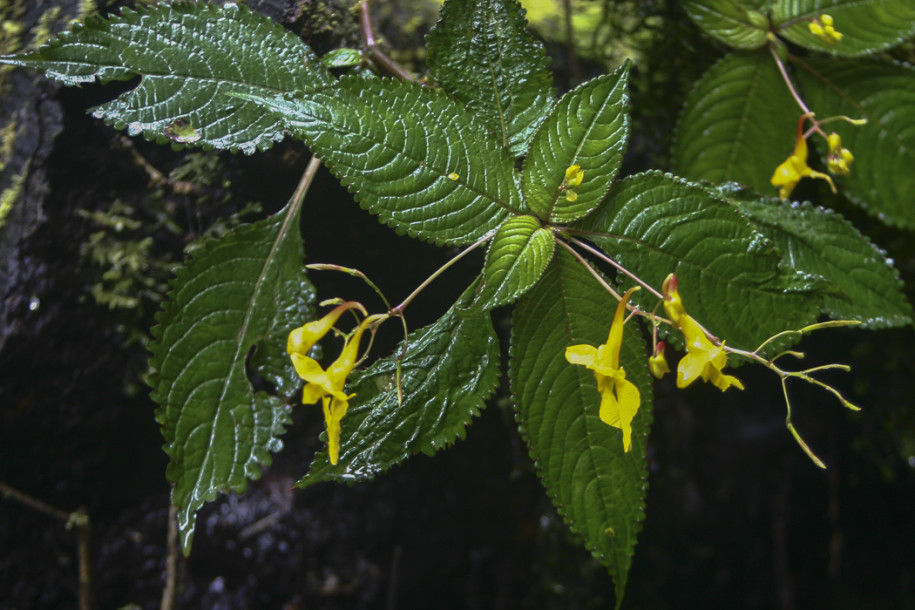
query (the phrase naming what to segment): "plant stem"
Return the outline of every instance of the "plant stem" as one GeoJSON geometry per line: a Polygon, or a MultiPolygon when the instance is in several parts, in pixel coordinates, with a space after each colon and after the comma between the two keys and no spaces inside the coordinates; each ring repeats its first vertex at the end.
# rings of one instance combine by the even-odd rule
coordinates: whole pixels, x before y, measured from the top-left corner
{"type": "Polygon", "coordinates": [[[602,278],[600,274],[574,249],[567,243],[563,240],[556,240],[560,245],[568,250],[591,274],[601,285],[606,290],[618,301],[622,301],[622,296],[602,278]]]}
{"type": "Polygon", "coordinates": [[[438,269],[424,281],[402,302],[390,311],[390,315],[402,315],[403,310],[430,284],[445,271],[456,263],[465,256],[478,247],[491,239],[494,235],[490,234],[480,239],[451,259],[438,269]]]}
{"type": "Polygon", "coordinates": [[[790,78],[787,73],[784,65],[774,48],[772,44],[769,45],[769,50],[788,89],[790,93],[805,115],[806,114],[813,115],[796,90],[790,78]]]}
{"type": "Polygon", "coordinates": [[[365,48],[373,62],[387,71],[397,78],[404,81],[417,82],[417,79],[405,69],[390,58],[380,49],[374,35],[370,9],[369,0],[362,0],[360,7],[360,26],[365,48]]]}
{"type": "Polygon", "coordinates": [[[168,515],[167,541],[166,546],[167,550],[165,567],[166,577],[165,585],[163,589],[162,598],[160,606],[160,610],[173,610],[177,594],[177,575],[179,547],[179,532],[177,519],[178,513],[178,508],[175,504],[170,503],[168,515]]]}
{"type": "Polygon", "coordinates": [[[78,586],[78,606],[80,610],[91,610],[91,573],[90,550],[90,518],[82,509],[72,512],[67,512],[49,505],[0,481],[0,495],[17,501],[23,505],[64,522],[67,528],[77,527],[78,586]]]}
{"type": "Polygon", "coordinates": [[[582,241],[575,238],[570,238],[571,242],[611,265],[621,273],[625,275],[647,290],[659,299],[664,299],[663,295],[647,283],[614,260],[599,250],[582,241]]]}

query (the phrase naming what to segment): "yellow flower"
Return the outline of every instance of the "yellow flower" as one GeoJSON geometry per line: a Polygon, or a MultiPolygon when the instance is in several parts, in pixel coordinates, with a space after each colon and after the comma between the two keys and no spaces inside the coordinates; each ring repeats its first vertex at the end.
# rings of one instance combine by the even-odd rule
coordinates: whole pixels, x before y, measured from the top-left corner
{"type": "Polygon", "coordinates": [[[828,181],[832,191],[836,193],[836,188],[829,175],[813,170],[807,166],[808,146],[803,134],[803,125],[808,115],[804,115],[799,119],[797,131],[796,144],[793,154],[788,159],[778,166],[770,180],[772,185],[779,188],[779,195],[782,200],[787,199],[799,181],[805,177],[819,178],[828,181]]]}
{"type": "Polygon", "coordinates": [[[565,172],[563,184],[561,188],[565,191],[565,197],[567,201],[572,202],[576,201],[578,197],[578,193],[574,189],[582,184],[584,174],[584,170],[580,169],[580,165],[575,164],[568,167],[565,172]]]}
{"type": "Polygon", "coordinates": [[[841,40],[843,35],[834,28],[833,19],[829,14],[822,14],[816,19],[812,21],[808,24],[809,31],[822,41],[829,45],[833,45],[841,40]]]}
{"type": "Polygon", "coordinates": [[[333,327],[341,315],[349,309],[358,309],[365,315],[366,311],[360,303],[351,301],[342,303],[334,309],[318,320],[313,321],[291,331],[287,340],[287,352],[292,358],[294,365],[296,361],[296,355],[305,357],[318,341],[324,337],[333,327]]]}
{"type": "Polygon", "coordinates": [[[325,370],[312,358],[296,353],[292,354],[292,360],[298,375],[307,382],[303,390],[302,404],[311,404],[321,400],[322,402],[328,439],[328,451],[330,463],[337,464],[340,444],[340,422],[348,409],[348,401],[356,395],[344,393],[346,379],[354,368],[357,360],[362,336],[369,325],[379,318],[376,316],[369,316],[363,320],[352,335],[347,340],[339,357],[325,370]]]}
{"type": "Polygon", "coordinates": [[[565,182],[568,187],[573,188],[581,185],[585,171],[580,168],[580,165],[575,164],[568,167],[565,172],[565,182]]]}
{"type": "Polygon", "coordinates": [[[742,391],[744,387],[738,378],[721,373],[723,369],[727,364],[727,356],[722,345],[718,346],[712,343],[696,322],[687,314],[683,314],[680,318],[680,329],[685,338],[687,353],[681,360],[678,366],[677,377],[677,388],[684,388],[691,384],[695,379],[701,377],[703,381],[710,382],[722,391],[726,390],[733,385],[742,391]]]}
{"type": "Polygon", "coordinates": [[[680,316],[685,313],[685,310],[682,301],[678,293],[678,281],[676,275],[671,272],[665,279],[662,285],[662,292],[664,296],[664,307],[667,314],[673,324],[678,325],[680,316]]]}
{"type": "Polygon", "coordinates": [[[653,355],[649,359],[649,368],[652,375],[658,379],[662,379],[664,375],[671,371],[665,357],[665,345],[664,341],[660,341],[656,344],[653,355]]]}
{"type": "Polygon", "coordinates": [[[829,154],[827,160],[827,165],[830,172],[839,175],[849,175],[850,171],[849,166],[854,159],[852,153],[847,149],[842,147],[840,135],[834,132],[827,137],[829,148],[829,154]]]}
{"type": "Polygon", "coordinates": [[[606,343],[597,347],[586,344],[571,346],[566,349],[565,358],[570,364],[581,365],[593,370],[601,398],[599,417],[605,423],[622,431],[624,451],[628,452],[631,448],[631,423],[640,405],[640,394],[638,388],[625,378],[625,372],[619,360],[627,302],[631,294],[639,287],[634,287],[625,293],[616,310],[606,343]]]}
{"type": "Polygon", "coordinates": [[[684,335],[687,353],[680,361],[677,368],[677,388],[685,388],[698,378],[711,383],[723,391],[734,385],[743,391],[744,387],[738,378],[721,373],[727,363],[727,355],[722,344],[714,345],[696,321],[686,313],[682,300],[678,292],[678,282],[675,274],[670,274],[665,280],[662,286],[665,309],[671,320],[684,335]]]}

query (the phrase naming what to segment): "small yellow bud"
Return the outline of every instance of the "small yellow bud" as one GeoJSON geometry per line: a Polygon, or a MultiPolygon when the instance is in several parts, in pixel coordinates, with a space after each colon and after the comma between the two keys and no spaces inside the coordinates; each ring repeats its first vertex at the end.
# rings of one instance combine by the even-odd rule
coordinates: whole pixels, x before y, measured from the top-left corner
{"type": "Polygon", "coordinates": [[[649,367],[650,371],[655,378],[660,379],[667,373],[671,371],[665,357],[664,351],[666,346],[664,341],[660,341],[656,344],[653,355],[649,359],[649,367]]]}
{"type": "Polygon", "coordinates": [[[851,152],[847,149],[842,147],[841,138],[837,133],[833,132],[827,136],[827,140],[829,147],[829,154],[827,158],[827,166],[830,172],[837,175],[849,175],[850,171],[850,165],[854,158],[851,152]]]}
{"type": "Polygon", "coordinates": [[[450,173],[449,173],[447,177],[451,180],[454,181],[458,180],[460,178],[459,174],[452,172],[450,173]]]}
{"type": "Polygon", "coordinates": [[[841,40],[843,35],[835,29],[833,19],[829,14],[822,14],[808,24],[808,28],[811,33],[819,39],[829,45],[833,45],[841,40]]]}

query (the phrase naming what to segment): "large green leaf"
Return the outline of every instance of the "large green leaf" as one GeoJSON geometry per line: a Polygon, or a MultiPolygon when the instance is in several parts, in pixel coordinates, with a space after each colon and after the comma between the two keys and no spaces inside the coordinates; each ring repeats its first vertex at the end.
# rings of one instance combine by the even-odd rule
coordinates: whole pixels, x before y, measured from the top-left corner
{"type": "MultiPolygon", "coordinates": [[[[669,273],[677,273],[682,297],[687,311],[713,333],[733,346],[752,350],[769,337],[783,330],[803,327],[816,318],[823,291],[827,288],[819,277],[797,272],[784,263],[776,250],[735,207],[702,187],[659,172],[647,172],[627,179],[616,185],[599,211],[581,223],[582,227],[601,234],[587,236],[609,255],[657,289],[669,273]]],[[[650,311],[658,300],[643,290],[636,293],[633,300],[650,311]]]]}
{"type": "Polygon", "coordinates": [[[412,236],[447,244],[470,243],[496,229],[507,216],[523,209],[512,158],[475,120],[465,108],[442,93],[412,83],[346,77],[335,90],[310,91],[286,98],[260,99],[260,103],[280,117],[295,135],[304,139],[309,146],[342,181],[354,191],[362,206],[380,215],[381,220],[412,236]]]}
{"type": "Polygon", "coordinates": [[[106,20],[93,15],[35,53],[0,58],[0,62],[34,68],[68,86],[97,81],[105,82],[143,76],[138,87],[95,109],[93,114],[134,135],[141,134],[151,140],[250,152],[267,148],[284,137],[282,123],[254,103],[226,95],[233,92],[269,96],[313,86],[333,84],[332,79],[305,43],[277,24],[242,5],[231,4],[221,8],[205,3],[178,2],[139,8],[136,12],[124,8],[121,16],[106,20]]]}
{"type": "Polygon", "coordinates": [[[538,285],[520,299],[513,318],[510,373],[512,394],[520,427],[547,491],[572,530],[583,537],[587,548],[609,569],[616,587],[617,606],[622,600],[636,540],[642,526],[647,480],[645,457],[648,432],[652,419],[652,388],[644,342],[635,323],[626,327],[620,358],[628,380],[636,384],[641,394],[641,406],[632,423],[632,450],[624,453],[621,431],[605,424],[598,418],[600,398],[592,370],[569,364],[564,357],[566,347],[575,344],[599,345],[606,341],[616,302],[569,253],[560,248],[538,285]]]}
{"type": "Polygon", "coordinates": [[[738,2],[731,0],[685,0],[682,7],[704,32],[735,48],[746,49],[757,48],[766,44],[766,36],[769,25],[767,15],[763,12],[767,7],[769,0],[746,0],[738,2]]]}
{"type": "Polygon", "coordinates": [[[460,300],[435,323],[410,334],[407,350],[401,364],[403,403],[398,405],[396,360],[394,356],[378,360],[358,377],[350,390],[355,395],[341,424],[341,449],[338,463],[331,466],[326,453],[318,454],[308,473],[297,485],[303,488],[324,481],[352,482],[369,479],[419,451],[430,455],[464,437],[466,428],[484,405],[484,401],[495,388],[499,377],[499,345],[488,313],[472,317],[458,315],[457,309],[468,304],[472,290],[468,289],[460,300]]]}
{"type": "MultiPolygon", "coordinates": [[[[301,318],[309,315],[314,292],[303,271],[303,255],[296,208],[288,207],[270,219],[242,226],[208,247],[176,272],[169,298],[159,315],[151,351],[153,398],[161,405],[156,414],[166,441],[165,450],[171,459],[166,475],[174,484],[172,499],[177,508],[184,552],[190,551],[197,510],[221,491],[245,491],[248,479],[259,478],[262,466],[271,463],[270,453],[282,447],[278,437],[288,419],[283,399],[260,392],[255,394],[246,375],[246,359],[253,348],[282,354],[288,334],[301,318]]],[[[266,358],[260,373],[271,380],[295,378],[293,373],[269,365],[277,359],[266,358]]],[[[291,389],[284,383],[280,390],[291,389]]]]}
{"type": "Polygon", "coordinates": [[[553,102],[552,80],[544,48],[527,30],[523,10],[516,0],[449,0],[442,6],[441,21],[431,31],[427,39],[428,63],[432,77],[448,92],[473,112],[516,158],[525,152],[536,128],[551,109],[553,102]]]}
{"type": "Polygon", "coordinates": [[[567,222],[583,216],[596,207],[607,192],[620,167],[627,143],[629,128],[627,82],[629,67],[628,61],[614,73],[596,78],[565,94],[535,135],[529,154],[525,161],[522,177],[524,194],[529,207],[539,218],[553,222],[567,222]],[[566,170],[573,165],[579,165],[584,172],[584,180],[575,190],[577,198],[568,198],[562,188],[566,170]]]}
{"type": "Polygon", "coordinates": [[[865,327],[878,328],[912,324],[912,308],[906,299],[898,272],[880,251],[852,225],[837,213],[806,203],[800,205],[783,203],[774,198],[762,198],[723,186],[716,191],[726,197],[751,219],[756,227],[775,244],[793,268],[824,277],[841,290],[841,297],[827,296],[823,305],[825,311],[831,318],[860,320],[865,327]]]}
{"type": "Polygon", "coordinates": [[[512,302],[536,283],[552,257],[555,246],[555,241],[552,231],[543,227],[535,217],[527,215],[511,217],[497,231],[490,245],[483,271],[483,282],[481,290],[470,311],[476,313],[512,302]]]}
{"type": "Polygon", "coordinates": [[[898,44],[915,33],[915,4],[910,0],[775,0],[773,8],[773,21],[777,24],[790,23],[788,27],[780,30],[779,34],[792,42],[807,48],[842,56],[859,56],[885,49],[898,44]],[[810,33],[808,26],[810,21],[826,13],[833,17],[835,29],[843,35],[841,41],[834,44],[828,44],[810,33]]]}
{"type": "MultiPolygon", "coordinates": [[[[844,147],[849,149],[855,156],[848,177],[836,176],[836,183],[841,193],[886,223],[915,229],[915,69],[907,65],[870,60],[842,61],[811,61],[800,65],[799,74],[808,102],[820,118],[841,115],[867,119],[867,125],[856,126],[840,121],[829,123],[824,129],[839,132],[844,147]]],[[[823,138],[812,137],[824,158],[827,152],[823,138]]]]}
{"type": "Polygon", "coordinates": [[[673,152],[673,165],[677,173],[691,179],[703,179],[716,182],[737,181],[755,188],[762,193],[774,192],[770,179],[776,167],[787,158],[793,149],[797,120],[801,113],[789,93],[770,54],[765,49],[757,52],[735,53],[725,57],[709,70],[690,92],[676,128],[673,152]]]}

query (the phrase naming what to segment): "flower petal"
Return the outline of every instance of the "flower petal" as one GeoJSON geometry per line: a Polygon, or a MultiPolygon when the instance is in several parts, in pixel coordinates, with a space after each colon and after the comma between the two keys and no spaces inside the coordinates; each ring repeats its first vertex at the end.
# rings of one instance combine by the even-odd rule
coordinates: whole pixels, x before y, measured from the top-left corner
{"type": "Polygon", "coordinates": [[[572,364],[581,365],[589,367],[593,365],[597,359],[598,351],[594,346],[583,344],[566,347],[565,357],[568,362],[572,364]]]}
{"type": "Polygon", "coordinates": [[[702,375],[706,365],[706,360],[701,354],[694,352],[689,352],[679,361],[677,372],[677,387],[681,389],[687,387],[696,379],[702,375]]]}

